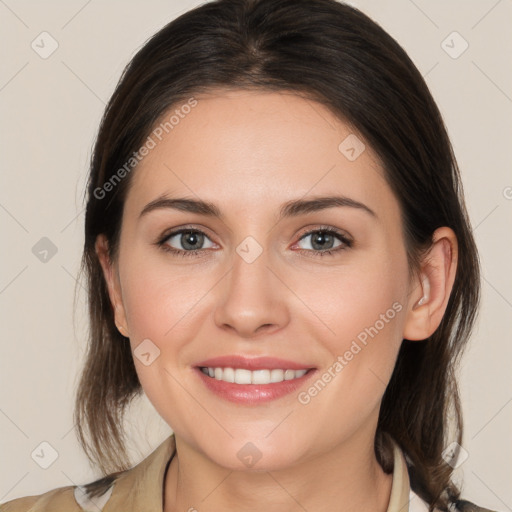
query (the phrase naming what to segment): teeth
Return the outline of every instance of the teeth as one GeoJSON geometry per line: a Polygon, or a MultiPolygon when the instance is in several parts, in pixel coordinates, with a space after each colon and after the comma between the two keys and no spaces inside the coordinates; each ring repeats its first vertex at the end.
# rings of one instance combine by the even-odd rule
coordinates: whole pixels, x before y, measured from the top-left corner
{"type": "Polygon", "coordinates": [[[252,371],[245,369],[221,368],[202,367],[201,371],[212,378],[226,382],[240,384],[264,384],[277,383],[286,380],[290,380],[302,377],[309,370],[305,369],[298,370],[284,369],[264,369],[252,371]]]}

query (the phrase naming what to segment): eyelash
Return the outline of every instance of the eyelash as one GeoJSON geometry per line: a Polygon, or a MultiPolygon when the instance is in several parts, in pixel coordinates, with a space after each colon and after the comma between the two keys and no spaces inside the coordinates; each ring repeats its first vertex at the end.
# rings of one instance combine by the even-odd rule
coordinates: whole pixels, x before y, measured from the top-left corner
{"type": "MultiPolygon", "coordinates": [[[[312,234],[320,232],[326,234],[333,235],[344,244],[333,249],[329,249],[322,251],[315,251],[307,249],[301,249],[296,252],[303,253],[313,253],[315,257],[324,257],[352,247],[353,243],[348,237],[341,232],[333,228],[321,226],[313,230],[308,231],[302,234],[298,241],[312,234]]],[[[204,249],[199,249],[187,251],[176,249],[167,245],[167,241],[174,236],[184,233],[198,233],[206,235],[203,231],[191,228],[182,228],[166,234],[156,242],[156,245],[165,251],[181,257],[190,257],[195,256],[205,251],[204,249]]]]}

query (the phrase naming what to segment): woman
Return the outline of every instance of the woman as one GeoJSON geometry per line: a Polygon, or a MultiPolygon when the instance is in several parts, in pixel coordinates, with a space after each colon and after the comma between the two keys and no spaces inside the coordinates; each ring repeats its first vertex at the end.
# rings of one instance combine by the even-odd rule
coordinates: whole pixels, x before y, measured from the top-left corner
{"type": "Polygon", "coordinates": [[[83,487],[70,486],[3,504],[1,511],[72,511],[281,510],[464,511],[485,510],[462,499],[451,477],[461,447],[462,423],[455,368],[473,327],[480,294],[478,256],[464,203],[457,164],[439,112],[421,76],[400,45],[360,11],[332,0],[218,0],[193,9],[166,26],[146,43],[126,69],[108,105],[97,138],[88,185],[83,268],[87,272],[91,329],[89,350],[77,396],[75,413],[81,445],[106,477],[83,487]],[[143,391],[174,433],[143,461],[130,470],[123,440],[122,417],[131,399],[143,391]]]}

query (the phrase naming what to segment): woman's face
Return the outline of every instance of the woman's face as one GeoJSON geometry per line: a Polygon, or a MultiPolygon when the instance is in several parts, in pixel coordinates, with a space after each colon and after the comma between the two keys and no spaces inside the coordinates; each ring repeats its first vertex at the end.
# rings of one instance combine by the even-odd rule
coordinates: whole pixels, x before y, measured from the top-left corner
{"type": "Polygon", "coordinates": [[[242,469],[254,465],[256,469],[278,469],[316,457],[351,439],[373,440],[382,396],[392,373],[412,300],[399,206],[374,153],[352,129],[319,104],[291,94],[263,92],[233,91],[197,98],[197,105],[184,115],[150,151],[134,172],[125,204],[115,278],[117,321],[128,333],[141,386],[161,416],[184,442],[224,467],[242,469]],[[219,368],[229,367],[245,371],[217,370],[217,376],[229,380],[264,382],[270,377],[285,381],[259,385],[223,382],[204,374],[198,367],[204,363],[219,368]],[[260,360],[259,372],[249,373],[251,360],[263,357],[285,361],[260,360]],[[192,202],[204,202],[214,207],[218,215],[192,206],[192,202]],[[236,355],[247,360],[207,362],[208,359],[236,355]],[[289,369],[311,369],[303,377],[289,369]],[[344,199],[313,203],[309,201],[336,197],[344,199]],[[184,228],[193,234],[172,234],[184,228]],[[189,202],[171,204],[179,197],[189,202]]]}

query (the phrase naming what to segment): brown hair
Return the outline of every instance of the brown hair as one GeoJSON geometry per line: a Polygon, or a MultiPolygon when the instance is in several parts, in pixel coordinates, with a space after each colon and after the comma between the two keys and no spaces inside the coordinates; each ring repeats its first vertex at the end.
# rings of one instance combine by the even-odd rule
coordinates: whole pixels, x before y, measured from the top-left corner
{"type": "Polygon", "coordinates": [[[451,441],[462,441],[462,417],[455,371],[475,321],[480,295],[479,261],[466,210],[458,167],[440,112],[418,70],[398,43],[372,20],[358,10],[334,0],[218,0],[198,6],[175,19],[147,41],[125,69],[103,117],[91,161],[85,223],[85,242],[82,265],[88,279],[90,336],[85,365],[76,397],[75,418],[79,440],[89,458],[106,474],[128,468],[122,423],[126,407],[134,396],[142,392],[128,341],[117,331],[107,289],[95,249],[97,235],[104,233],[109,241],[110,257],[116,258],[124,202],[132,173],[126,171],[119,180],[112,181],[150,134],[154,126],[171,107],[184,103],[193,95],[219,88],[255,88],[274,91],[289,91],[320,102],[356,129],[380,157],[388,182],[400,204],[410,273],[417,271],[423,254],[432,244],[432,233],[440,226],[452,227],[458,239],[458,265],[454,285],[442,322],[433,335],[424,341],[403,341],[392,377],[383,397],[375,441],[376,456],[387,472],[393,463],[387,436],[391,436],[406,454],[413,490],[433,507],[444,511],[461,493],[451,480],[452,467],[443,460],[442,451],[451,441]]]}

